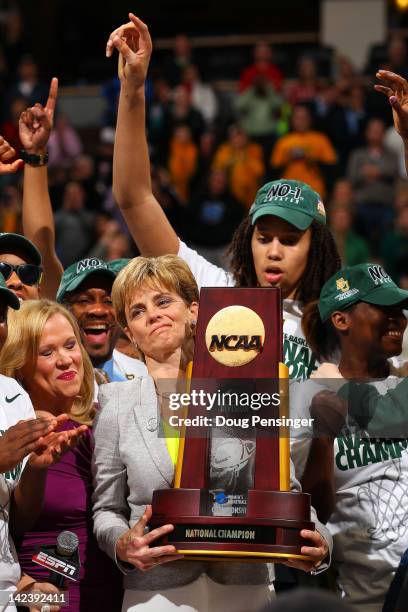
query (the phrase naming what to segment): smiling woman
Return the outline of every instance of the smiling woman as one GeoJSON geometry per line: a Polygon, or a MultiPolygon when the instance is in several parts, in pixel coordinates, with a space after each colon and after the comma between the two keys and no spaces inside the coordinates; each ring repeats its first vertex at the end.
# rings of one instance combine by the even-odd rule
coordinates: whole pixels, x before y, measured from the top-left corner
{"type": "MultiPolygon", "coordinates": [[[[313,437],[309,459],[304,458],[305,444],[300,453],[292,447],[294,460],[300,470],[306,464],[304,479],[308,480],[310,488],[319,490],[321,514],[325,513],[335,542],[334,557],[338,562],[338,585],[343,595],[358,611],[382,610],[385,595],[402,556],[408,545],[406,492],[408,488],[408,442],[401,426],[395,439],[386,438],[393,415],[384,416],[382,428],[369,437],[371,405],[365,406],[361,400],[361,383],[366,382],[378,396],[393,392],[401,381],[394,373],[391,358],[401,353],[403,336],[407,323],[403,310],[408,306],[408,291],[399,288],[380,265],[367,263],[342,269],[324,285],[318,302],[305,309],[304,330],[309,342],[321,357],[337,349],[340,357],[339,368],[334,376],[343,377],[338,395],[327,390],[318,370],[314,383],[299,389],[304,417],[312,416],[317,430],[322,432],[322,438],[313,437]]],[[[403,405],[406,415],[406,396],[403,405]]]]}
{"type": "MultiPolygon", "coordinates": [[[[79,328],[74,318],[62,305],[46,300],[29,300],[22,303],[17,317],[9,315],[9,334],[0,356],[0,371],[16,379],[29,394],[37,414],[57,416],[63,412],[68,414],[69,418],[63,429],[77,428],[84,424],[91,425],[94,414],[94,375],[90,360],[82,344],[79,328]]],[[[117,610],[120,606],[121,592],[118,576],[113,565],[99,550],[92,532],[91,509],[92,482],[91,463],[93,442],[89,429],[78,446],[65,454],[57,465],[51,467],[48,472],[42,512],[31,531],[24,534],[22,541],[17,543],[19,559],[22,568],[35,578],[41,580],[47,575],[46,570],[32,563],[31,558],[41,545],[54,545],[59,531],[66,529],[75,532],[79,539],[79,549],[81,560],[81,569],[79,583],[70,583],[69,593],[70,601],[67,611],[78,612],[82,609],[97,609],[105,612],[117,610]]]]}
{"type": "Polygon", "coordinates": [[[68,311],[60,305],[44,300],[23,302],[16,317],[10,312],[8,338],[3,348],[0,359],[0,366],[3,373],[18,380],[27,391],[31,397],[35,410],[46,410],[55,415],[67,411],[76,421],[91,425],[93,410],[93,368],[82,345],[77,324],[68,311]]]}

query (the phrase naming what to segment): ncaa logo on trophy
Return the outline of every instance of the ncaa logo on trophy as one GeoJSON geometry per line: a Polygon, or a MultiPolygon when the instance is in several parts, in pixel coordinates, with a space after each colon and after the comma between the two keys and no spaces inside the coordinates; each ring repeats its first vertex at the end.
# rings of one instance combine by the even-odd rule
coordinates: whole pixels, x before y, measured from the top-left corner
{"type": "Polygon", "coordinates": [[[242,366],[254,360],[262,350],[265,338],[265,328],[262,320],[256,312],[245,306],[233,305],[221,309],[209,320],[205,334],[205,340],[209,353],[216,361],[225,366],[232,367],[242,366]]]}

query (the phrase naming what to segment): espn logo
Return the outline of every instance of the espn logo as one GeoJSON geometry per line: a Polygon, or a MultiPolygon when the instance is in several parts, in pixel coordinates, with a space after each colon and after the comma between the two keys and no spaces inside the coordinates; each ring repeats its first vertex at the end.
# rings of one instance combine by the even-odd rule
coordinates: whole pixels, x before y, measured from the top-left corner
{"type": "Polygon", "coordinates": [[[77,570],[76,566],[65,562],[42,551],[40,551],[32,557],[32,561],[37,563],[44,567],[62,575],[68,578],[74,579],[77,570]]]}

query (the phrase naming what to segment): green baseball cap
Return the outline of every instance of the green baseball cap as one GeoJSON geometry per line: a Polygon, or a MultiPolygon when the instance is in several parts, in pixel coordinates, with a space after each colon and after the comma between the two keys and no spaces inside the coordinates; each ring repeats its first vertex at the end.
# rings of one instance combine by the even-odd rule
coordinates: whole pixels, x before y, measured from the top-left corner
{"type": "Polygon", "coordinates": [[[350,306],[361,301],[376,305],[393,305],[408,301],[408,291],[398,287],[380,264],[364,263],[359,265],[342,268],[325,283],[321,291],[318,305],[320,316],[323,322],[328,320],[333,312],[345,310],[350,306]]]}
{"type": "Polygon", "coordinates": [[[32,242],[24,236],[16,233],[0,233],[0,253],[12,253],[16,250],[20,251],[26,254],[31,262],[35,265],[40,266],[42,260],[40,252],[32,242]]]}
{"type": "Polygon", "coordinates": [[[108,268],[114,272],[116,276],[131,260],[130,258],[120,258],[108,262],[108,268]]]}
{"type": "Polygon", "coordinates": [[[58,289],[56,298],[58,302],[62,302],[66,293],[73,291],[79,287],[83,281],[91,275],[96,273],[105,275],[113,281],[115,280],[116,274],[111,268],[110,270],[108,263],[98,258],[85,258],[69,266],[64,272],[61,279],[60,285],[58,289]]]}
{"type": "Polygon", "coordinates": [[[12,308],[16,310],[20,309],[20,302],[15,293],[6,287],[6,283],[2,275],[0,273],[0,298],[4,299],[7,304],[12,308]]]}
{"type": "Polygon", "coordinates": [[[324,206],[319,194],[308,185],[300,181],[285,179],[280,179],[267,183],[259,189],[256,195],[255,200],[249,212],[252,225],[261,217],[267,215],[272,215],[283,219],[301,230],[306,230],[314,220],[324,224],[326,223],[326,214],[324,206]]]}

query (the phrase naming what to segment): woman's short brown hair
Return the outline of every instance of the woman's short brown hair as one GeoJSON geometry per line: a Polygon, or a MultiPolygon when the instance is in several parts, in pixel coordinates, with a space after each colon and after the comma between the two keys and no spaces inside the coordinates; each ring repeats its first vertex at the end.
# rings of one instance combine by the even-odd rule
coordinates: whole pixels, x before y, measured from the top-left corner
{"type": "Polygon", "coordinates": [[[173,255],[166,255],[158,257],[137,257],[131,260],[119,273],[112,287],[112,299],[118,322],[122,328],[127,327],[126,308],[129,304],[133,293],[143,285],[148,284],[154,287],[161,285],[178,294],[188,306],[199,300],[199,290],[194,277],[188,265],[180,257],[173,255]]]}

